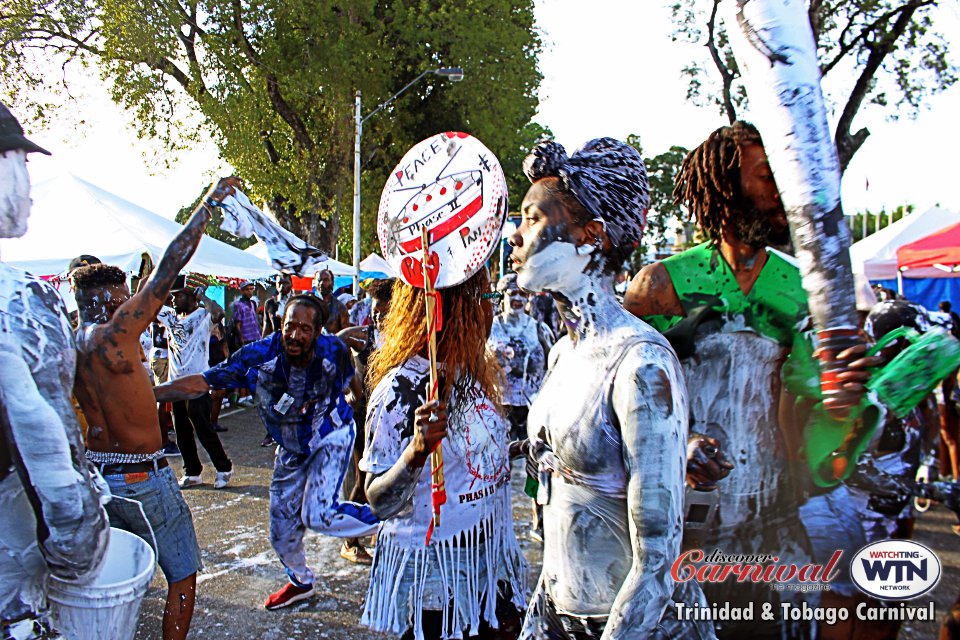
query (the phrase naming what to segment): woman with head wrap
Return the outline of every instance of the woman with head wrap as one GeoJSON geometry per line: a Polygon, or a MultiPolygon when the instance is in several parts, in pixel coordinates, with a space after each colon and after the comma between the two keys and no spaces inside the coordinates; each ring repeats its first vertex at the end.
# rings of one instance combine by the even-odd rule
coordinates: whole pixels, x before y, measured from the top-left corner
{"type": "Polygon", "coordinates": [[[681,548],[688,407],[680,367],[672,348],[656,331],[624,310],[613,295],[613,276],[636,246],[644,227],[649,195],[644,165],[636,150],[619,141],[603,137],[589,142],[569,158],[559,143],[542,142],[525,161],[524,170],[533,183],[522,204],[522,224],[511,238],[513,267],[523,290],[550,292],[556,300],[569,334],[552,349],[550,370],[528,415],[528,432],[541,479],[537,500],[544,505],[544,568],[520,637],[541,639],[604,638],[714,638],[710,622],[677,621],[677,602],[692,606],[706,603],[696,582],[675,583],[669,571],[681,548]]]}

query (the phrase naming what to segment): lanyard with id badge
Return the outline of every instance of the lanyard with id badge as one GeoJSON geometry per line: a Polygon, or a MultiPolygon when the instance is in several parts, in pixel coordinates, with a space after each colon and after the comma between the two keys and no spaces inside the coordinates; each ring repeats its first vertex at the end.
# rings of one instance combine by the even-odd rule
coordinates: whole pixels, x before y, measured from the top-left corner
{"type": "Polygon", "coordinates": [[[294,403],[294,398],[285,392],[273,407],[274,411],[282,415],[286,415],[294,403]]]}

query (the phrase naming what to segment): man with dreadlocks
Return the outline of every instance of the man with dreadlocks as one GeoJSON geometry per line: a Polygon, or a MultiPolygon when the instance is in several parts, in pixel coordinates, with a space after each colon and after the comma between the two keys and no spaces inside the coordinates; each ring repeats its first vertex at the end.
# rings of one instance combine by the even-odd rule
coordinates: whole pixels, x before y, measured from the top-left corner
{"type": "MultiPolygon", "coordinates": [[[[687,155],[677,177],[674,197],[693,212],[708,242],[646,267],[635,276],[624,299],[625,308],[667,334],[680,355],[689,396],[691,440],[706,439],[735,454],[736,467],[719,490],[719,509],[712,522],[707,523],[703,547],[733,554],[775,552],[781,563],[809,563],[811,548],[797,513],[802,496],[801,475],[793,472],[801,440],[790,410],[794,405],[781,384],[781,367],[799,337],[798,326],[808,313],[799,271],[792,261],[769,246],[785,246],[790,240],[788,221],[757,129],[746,122],[737,122],[714,131],[704,143],[687,155]]],[[[770,603],[779,611],[781,601],[798,601],[806,596],[801,591],[772,591],[769,586],[727,582],[702,585],[710,602],[729,602],[733,606],[770,603]]],[[[756,620],[744,623],[717,623],[718,637],[807,637],[811,630],[796,623],[756,620]]],[[[708,462],[704,475],[719,474],[717,466],[708,462]]]]}

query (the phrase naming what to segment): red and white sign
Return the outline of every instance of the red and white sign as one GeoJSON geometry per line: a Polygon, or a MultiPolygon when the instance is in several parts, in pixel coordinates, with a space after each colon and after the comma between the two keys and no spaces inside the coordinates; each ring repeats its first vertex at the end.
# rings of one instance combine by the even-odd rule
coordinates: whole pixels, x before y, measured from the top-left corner
{"type": "Polygon", "coordinates": [[[406,283],[423,288],[422,228],[428,228],[431,255],[427,270],[437,289],[452,287],[466,281],[484,265],[497,246],[508,209],[507,185],[497,157],[477,139],[463,132],[445,132],[420,142],[405,155],[390,176],[381,196],[378,220],[378,235],[384,257],[406,283]]]}

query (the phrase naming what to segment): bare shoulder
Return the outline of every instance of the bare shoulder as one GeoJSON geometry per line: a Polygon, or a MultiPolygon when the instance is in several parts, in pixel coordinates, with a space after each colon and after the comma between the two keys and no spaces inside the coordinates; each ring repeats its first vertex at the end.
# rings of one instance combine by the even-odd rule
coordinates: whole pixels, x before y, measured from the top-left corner
{"type": "Polygon", "coordinates": [[[620,364],[614,383],[613,396],[615,408],[621,411],[630,412],[639,410],[651,417],[665,418],[670,416],[681,417],[686,415],[685,386],[680,365],[672,348],[658,334],[655,340],[645,340],[629,347],[620,364]]]}
{"type": "Polygon", "coordinates": [[[624,307],[636,316],[641,317],[659,315],[683,315],[682,306],[669,274],[663,263],[658,261],[648,265],[639,271],[630,284],[624,298],[624,307]]]}

